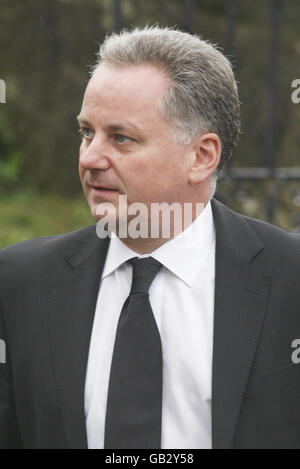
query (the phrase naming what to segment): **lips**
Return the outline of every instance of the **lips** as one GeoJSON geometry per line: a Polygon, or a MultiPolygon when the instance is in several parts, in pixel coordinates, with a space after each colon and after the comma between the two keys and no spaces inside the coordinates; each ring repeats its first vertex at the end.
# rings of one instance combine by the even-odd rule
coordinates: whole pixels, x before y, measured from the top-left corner
{"type": "Polygon", "coordinates": [[[90,185],[90,187],[96,190],[113,191],[117,191],[117,189],[111,188],[112,187],[102,186],[94,185],[90,185]]]}

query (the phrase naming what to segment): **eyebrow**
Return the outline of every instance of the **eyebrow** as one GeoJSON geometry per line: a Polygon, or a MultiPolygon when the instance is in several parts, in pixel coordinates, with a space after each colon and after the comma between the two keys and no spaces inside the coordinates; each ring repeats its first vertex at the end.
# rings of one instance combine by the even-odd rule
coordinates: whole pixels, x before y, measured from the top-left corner
{"type": "MultiPolygon", "coordinates": [[[[141,132],[141,129],[134,124],[130,122],[126,121],[124,125],[120,123],[108,124],[110,125],[105,126],[105,129],[112,131],[123,131],[127,130],[128,127],[130,127],[134,130],[138,132],[141,132]]],[[[77,118],[78,122],[85,125],[92,127],[91,123],[81,115],[78,115],[77,118]]]]}

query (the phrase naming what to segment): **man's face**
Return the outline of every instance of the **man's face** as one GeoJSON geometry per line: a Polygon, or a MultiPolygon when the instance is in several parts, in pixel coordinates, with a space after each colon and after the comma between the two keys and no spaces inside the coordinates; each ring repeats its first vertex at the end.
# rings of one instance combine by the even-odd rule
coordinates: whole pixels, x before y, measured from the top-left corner
{"type": "Polygon", "coordinates": [[[79,170],[81,182],[93,215],[97,220],[96,209],[100,203],[111,202],[117,209],[119,195],[126,195],[128,205],[137,202],[143,202],[149,210],[152,202],[162,203],[188,202],[190,189],[188,180],[189,160],[185,157],[190,147],[177,143],[172,139],[169,125],[161,114],[158,104],[169,87],[168,79],[152,65],[129,66],[117,68],[102,64],[91,79],[86,90],[80,114],[78,118],[83,138],[80,148],[79,170]]]}

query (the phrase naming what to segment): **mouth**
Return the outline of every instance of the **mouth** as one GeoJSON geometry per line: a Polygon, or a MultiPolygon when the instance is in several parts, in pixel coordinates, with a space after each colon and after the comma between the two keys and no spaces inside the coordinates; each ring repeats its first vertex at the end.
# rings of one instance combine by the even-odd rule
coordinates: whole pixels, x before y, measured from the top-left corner
{"type": "Polygon", "coordinates": [[[120,192],[118,190],[113,188],[102,186],[90,185],[90,189],[91,188],[94,195],[105,196],[106,196],[120,192]]]}
{"type": "Polygon", "coordinates": [[[106,190],[115,191],[118,190],[110,187],[97,185],[96,185],[90,185],[90,187],[96,190],[106,190]]]}

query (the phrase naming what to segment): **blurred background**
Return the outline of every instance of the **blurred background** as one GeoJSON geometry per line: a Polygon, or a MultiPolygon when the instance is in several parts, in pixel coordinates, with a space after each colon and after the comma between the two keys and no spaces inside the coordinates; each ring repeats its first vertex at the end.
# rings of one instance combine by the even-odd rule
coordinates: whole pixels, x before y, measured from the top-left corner
{"type": "Polygon", "coordinates": [[[218,183],[217,197],[232,208],[247,215],[268,221],[289,231],[300,232],[300,104],[292,101],[293,81],[300,78],[300,0],[253,0],[249,2],[234,0],[116,0],[0,0],[0,73],[2,98],[0,104],[0,247],[29,238],[67,232],[92,224],[93,220],[81,192],[77,167],[80,140],[76,120],[89,76],[89,67],[94,63],[99,44],[107,33],[127,27],[153,24],[177,26],[183,30],[198,34],[220,46],[233,64],[239,85],[242,108],[242,133],[232,161],[218,183]]]}

